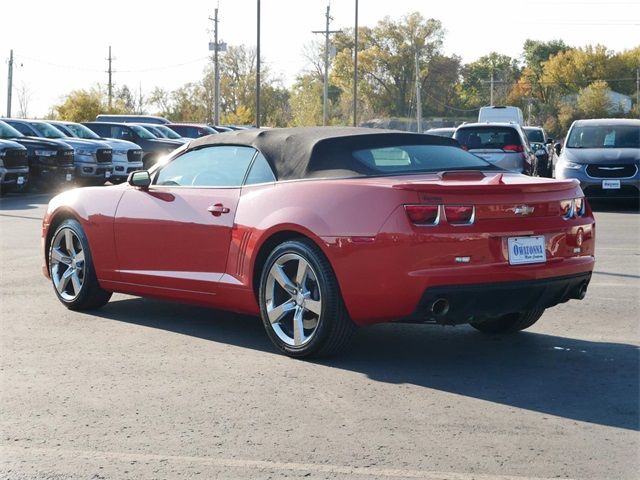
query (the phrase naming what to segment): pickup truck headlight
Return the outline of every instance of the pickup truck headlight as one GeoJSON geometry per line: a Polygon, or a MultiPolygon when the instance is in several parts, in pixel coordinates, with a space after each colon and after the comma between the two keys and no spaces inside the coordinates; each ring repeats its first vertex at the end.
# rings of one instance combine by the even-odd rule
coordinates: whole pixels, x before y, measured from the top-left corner
{"type": "Polygon", "coordinates": [[[80,156],[92,156],[96,153],[92,150],[82,149],[75,149],[75,155],[80,156]]]}
{"type": "Polygon", "coordinates": [[[35,155],[38,156],[42,156],[46,157],[50,156],[54,156],[58,153],[57,152],[56,150],[35,150],[35,155]]]}

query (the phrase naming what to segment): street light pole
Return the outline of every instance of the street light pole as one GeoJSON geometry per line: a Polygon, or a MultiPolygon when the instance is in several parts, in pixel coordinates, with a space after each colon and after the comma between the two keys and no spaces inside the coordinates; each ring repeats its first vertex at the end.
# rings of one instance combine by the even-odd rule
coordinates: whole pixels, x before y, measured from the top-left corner
{"type": "Polygon", "coordinates": [[[10,51],[10,56],[8,66],[8,80],[7,103],[7,118],[11,118],[12,96],[13,67],[14,60],[13,53],[13,48],[10,51]]]}
{"type": "Polygon", "coordinates": [[[216,7],[214,17],[214,41],[215,45],[214,52],[214,125],[220,125],[219,106],[219,62],[218,53],[219,49],[218,38],[218,9],[216,7]]]}
{"type": "Polygon", "coordinates": [[[357,93],[358,71],[358,0],[355,0],[355,14],[354,45],[354,63],[353,86],[353,126],[356,127],[357,125],[357,93]]]}
{"type": "Polygon", "coordinates": [[[260,5],[260,0],[257,0],[257,58],[256,81],[256,127],[260,128],[261,124],[260,119],[261,116],[260,111],[260,14],[261,10],[260,5]]]}
{"type": "Polygon", "coordinates": [[[330,13],[330,6],[327,4],[326,13],[326,23],[325,30],[321,31],[312,31],[312,33],[321,34],[325,35],[324,64],[323,97],[323,125],[326,126],[328,122],[328,79],[329,57],[329,35],[335,33],[340,33],[340,30],[332,31],[330,29],[330,20],[332,20],[330,13]]]}

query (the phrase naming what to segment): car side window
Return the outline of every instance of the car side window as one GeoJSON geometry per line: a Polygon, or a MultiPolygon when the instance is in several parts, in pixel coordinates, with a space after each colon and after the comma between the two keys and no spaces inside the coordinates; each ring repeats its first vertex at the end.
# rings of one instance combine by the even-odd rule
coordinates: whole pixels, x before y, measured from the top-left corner
{"type": "Polygon", "coordinates": [[[34,136],[34,133],[30,127],[24,124],[20,123],[7,122],[17,130],[24,135],[29,136],[34,136]]]}
{"type": "Polygon", "coordinates": [[[225,146],[212,146],[191,150],[177,157],[161,169],[156,178],[156,185],[196,187],[241,187],[251,160],[255,154],[255,149],[243,146],[225,146]]]}
{"type": "Polygon", "coordinates": [[[272,170],[265,157],[260,153],[258,153],[252,165],[244,185],[247,185],[275,182],[275,177],[272,170]]]}

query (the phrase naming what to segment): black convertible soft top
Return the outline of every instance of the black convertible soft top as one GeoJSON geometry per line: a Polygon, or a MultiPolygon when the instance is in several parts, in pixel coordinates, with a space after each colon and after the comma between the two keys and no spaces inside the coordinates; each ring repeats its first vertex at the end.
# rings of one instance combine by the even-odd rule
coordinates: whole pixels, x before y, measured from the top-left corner
{"type": "Polygon", "coordinates": [[[191,142],[187,150],[212,145],[238,145],[254,147],[263,154],[276,174],[278,180],[287,180],[320,177],[337,177],[355,175],[369,175],[377,173],[369,170],[367,166],[353,157],[352,152],[356,150],[404,145],[436,145],[459,146],[457,142],[449,138],[387,130],[349,127],[306,127],[302,128],[286,128],[241,130],[202,137],[191,142]]]}

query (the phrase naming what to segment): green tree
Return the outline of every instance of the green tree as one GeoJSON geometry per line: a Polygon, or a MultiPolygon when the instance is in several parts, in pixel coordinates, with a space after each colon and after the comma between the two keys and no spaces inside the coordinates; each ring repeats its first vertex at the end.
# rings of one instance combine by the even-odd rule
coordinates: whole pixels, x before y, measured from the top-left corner
{"type": "Polygon", "coordinates": [[[105,96],[99,87],[94,87],[88,90],[81,89],[72,91],[66,96],[61,104],[53,107],[55,117],[59,119],[77,122],[91,121],[95,119],[98,114],[103,113],[107,110],[105,100],[105,96]]]}
{"type": "Polygon", "coordinates": [[[491,53],[463,66],[461,74],[463,79],[460,88],[461,101],[465,108],[477,108],[490,104],[490,80],[493,72],[494,84],[494,104],[501,104],[506,103],[507,98],[513,86],[520,76],[520,68],[517,60],[505,55],[495,52],[491,53]]]}
{"type": "Polygon", "coordinates": [[[606,81],[597,81],[580,90],[577,98],[576,105],[580,113],[587,118],[605,118],[611,116],[613,106],[610,101],[608,95],[611,91],[606,81]]]}

